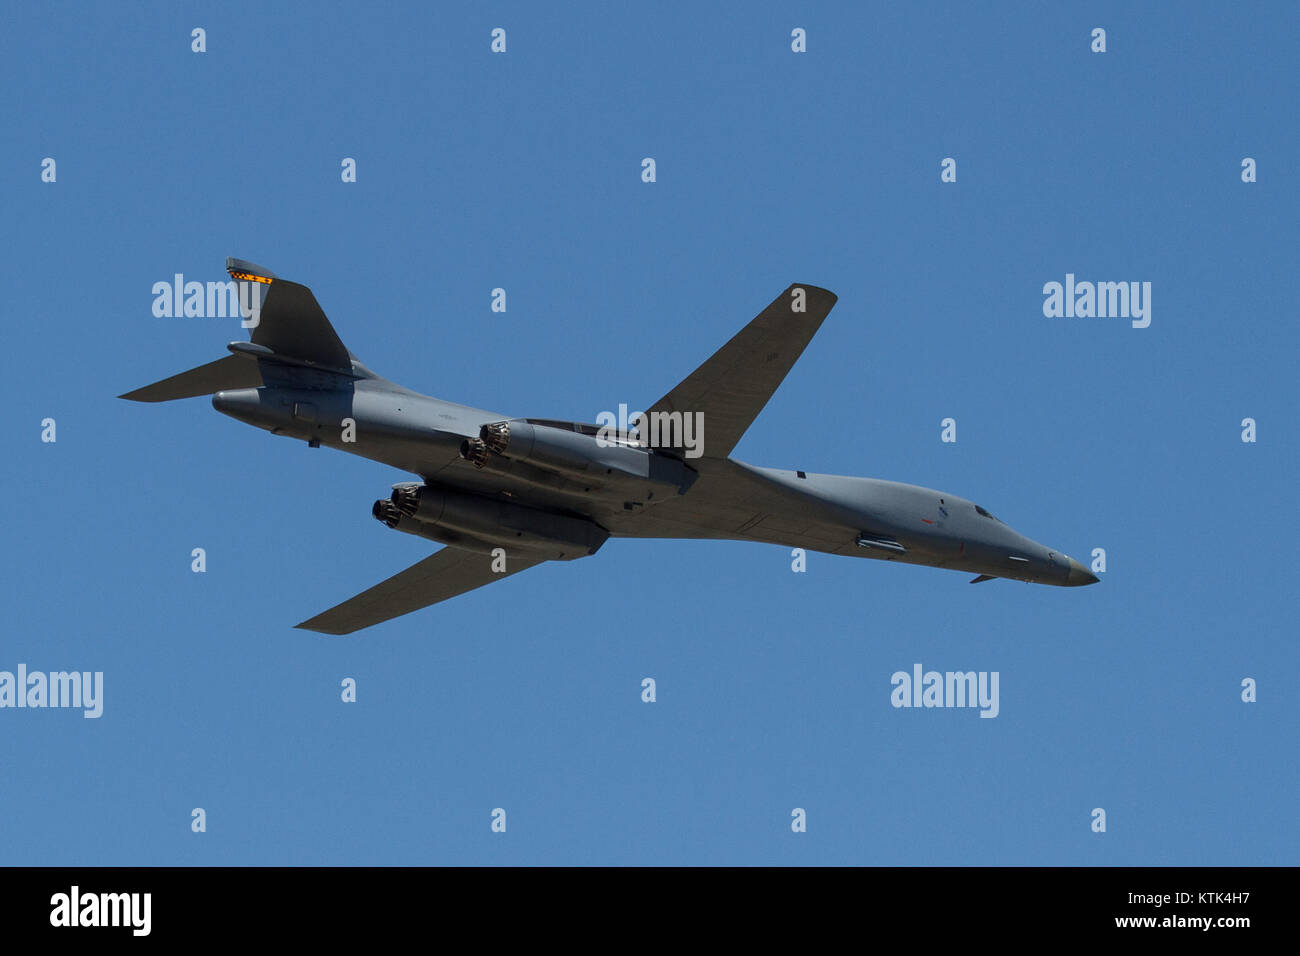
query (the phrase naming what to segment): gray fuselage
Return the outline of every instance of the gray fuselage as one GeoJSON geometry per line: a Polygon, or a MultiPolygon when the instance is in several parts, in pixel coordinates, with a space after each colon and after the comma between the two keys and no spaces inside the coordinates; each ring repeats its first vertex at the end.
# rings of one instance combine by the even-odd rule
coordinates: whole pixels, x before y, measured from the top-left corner
{"type": "Polygon", "coordinates": [[[211,403],[224,414],[272,432],[358,455],[419,476],[432,489],[590,521],[613,537],[730,539],[762,542],[835,554],[946,568],[979,575],[1066,586],[1094,583],[1097,578],[1068,556],[1030,540],[965,498],[901,482],[762,468],[717,457],[684,458],[626,441],[601,443],[591,434],[595,426],[509,417],[424,396],[382,379],[354,360],[354,381],[324,372],[306,388],[300,371],[292,381],[216,392],[211,403]],[[518,434],[540,434],[549,442],[546,452],[523,457],[492,456],[489,466],[477,466],[465,458],[465,447],[493,423],[510,423],[518,434]]]}

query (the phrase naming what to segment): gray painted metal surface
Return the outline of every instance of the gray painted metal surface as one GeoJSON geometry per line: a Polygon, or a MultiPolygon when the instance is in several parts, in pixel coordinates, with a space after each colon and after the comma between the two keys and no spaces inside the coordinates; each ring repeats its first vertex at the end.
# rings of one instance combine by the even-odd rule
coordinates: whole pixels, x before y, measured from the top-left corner
{"type": "Polygon", "coordinates": [[[978,575],[972,583],[1004,578],[1065,587],[1095,583],[1098,579],[1076,560],[1021,535],[969,500],[944,492],[891,481],[762,468],[732,460],[729,453],[770,398],[836,303],[834,294],[811,285],[793,284],[699,368],[649,409],[665,427],[631,437],[586,424],[522,419],[425,396],[376,375],[346,349],[309,289],[242,260],[226,260],[231,276],[264,286],[265,296],[249,343],[230,343],[231,355],[119,397],[151,403],[210,394],[217,411],[273,433],[369,458],[418,476],[422,481],[399,483],[371,512],[388,527],[447,545],[431,557],[297,626],[341,635],[417,610],[548,560],[571,560],[593,554],[610,538],[701,538],[747,540],[848,556],[945,568],[978,575]],[[691,416],[703,426],[695,448],[681,423],[691,416]]]}

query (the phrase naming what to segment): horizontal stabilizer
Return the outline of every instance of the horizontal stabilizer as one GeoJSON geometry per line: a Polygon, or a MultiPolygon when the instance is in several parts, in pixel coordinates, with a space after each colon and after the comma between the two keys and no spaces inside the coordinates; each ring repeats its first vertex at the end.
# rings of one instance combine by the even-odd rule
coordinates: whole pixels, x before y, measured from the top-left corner
{"type": "Polygon", "coordinates": [[[505,571],[493,571],[494,558],[490,555],[452,547],[447,547],[362,593],[296,626],[298,628],[334,635],[344,635],[443,601],[541,563],[545,560],[508,554],[505,571]]]}
{"type": "Polygon", "coordinates": [[[970,583],[975,584],[997,579],[997,576],[983,574],[973,579],[970,583]]]}
{"type": "Polygon", "coordinates": [[[240,285],[241,308],[252,342],[233,342],[227,347],[236,354],[180,374],[118,397],[143,402],[159,402],[211,394],[219,391],[278,385],[316,387],[315,380],[298,369],[339,374],[353,378],[374,376],[371,372],[353,364],[353,360],[308,287],[282,279],[269,270],[245,260],[228,258],[225,265],[232,279],[240,285]]]}
{"type": "Polygon", "coordinates": [[[245,357],[231,355],[119,396],[124,399],[142,402],[160,402],[211,394],[222,390],[261,387],[263,383],[258,363],[245,357]]]}

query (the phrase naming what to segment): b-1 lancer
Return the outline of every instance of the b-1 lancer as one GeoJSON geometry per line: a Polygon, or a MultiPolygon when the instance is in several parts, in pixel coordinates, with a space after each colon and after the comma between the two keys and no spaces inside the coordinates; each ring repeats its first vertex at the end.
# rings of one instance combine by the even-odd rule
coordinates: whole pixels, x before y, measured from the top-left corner
{"type": "Polygon", "coordinates": [[[211,394],[217,411],[270,432],[373,459],[421,478],[398,484],[372,507],[373,516],[390,528],[446,545],[388,580],[296,626],[323,633],[346,634],[415,611],[548,561],[567,561],[595,554],[609,537],[732,539],[974,573],[974,583],[1000,578],[1060,586],[1092,585],[1097,578],[1076,560],[1017,533],[978,504],[952,494],[891,481],[756,467],[729,458],[731,451],[774,393],[837,301],[832,292],[807,284],[792,285],[693,373],[652,405],[634,429],[533,418],[514,418],[425,396],[376,375],[345,347],[309,289],[244,260],[226,260],[232,278],[264,295],[250,341],[230,343],[231,355],[121,396],[147,403],[211,394]]]}

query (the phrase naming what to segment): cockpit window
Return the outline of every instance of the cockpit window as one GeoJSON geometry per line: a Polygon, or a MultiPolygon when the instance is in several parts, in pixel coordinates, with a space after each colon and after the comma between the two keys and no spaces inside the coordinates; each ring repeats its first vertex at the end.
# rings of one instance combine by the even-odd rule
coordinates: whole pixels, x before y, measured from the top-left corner
{"type": "Polygon", "coordinates": [[[975,509],[979,515],[1001,523],[1002,522],[981,506],[975,504],[975,509]]]}

